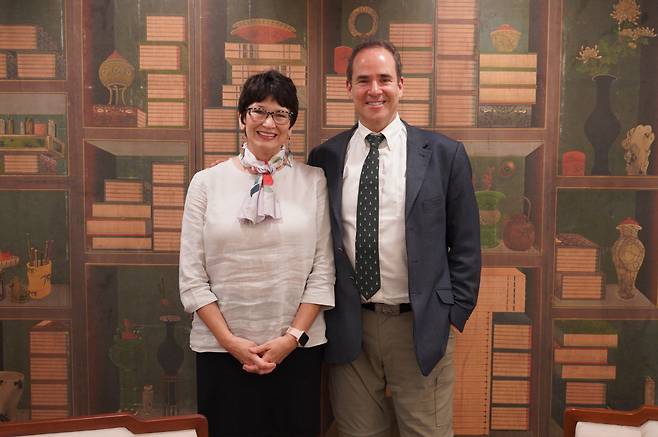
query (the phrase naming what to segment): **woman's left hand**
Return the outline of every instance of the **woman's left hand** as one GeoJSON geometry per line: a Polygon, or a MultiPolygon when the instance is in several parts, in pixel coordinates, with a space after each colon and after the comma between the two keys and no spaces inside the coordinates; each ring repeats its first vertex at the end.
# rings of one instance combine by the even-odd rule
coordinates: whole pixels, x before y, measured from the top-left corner
{"type": "Polygon", "coordinates": [[[278,337],[258,346],[250,348],[249,351],[262,357],[265,361],[277,364],[281,363],[297,346],[297,341],[292,335],[286,334],[284,336],[278,337]]]}

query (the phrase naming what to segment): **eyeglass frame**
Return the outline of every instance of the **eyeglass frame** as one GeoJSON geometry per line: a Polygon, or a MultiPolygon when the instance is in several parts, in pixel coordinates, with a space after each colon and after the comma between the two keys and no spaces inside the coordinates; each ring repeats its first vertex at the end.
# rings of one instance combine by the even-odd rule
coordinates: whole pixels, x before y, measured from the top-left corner
{"type": "Polygon", "coordinates": [[[287,114],[287,123],[291,123],[294,113],[290,111],[284,110],[272,111],[268,111],[261,107],[251,107],[246,109],[246,111],[254,122],[263,124],[267,119],[267,118],[271,116],[274,123],[281,126],[287,124],[285,123],[280,123],[276,121],[275,115],[280,115],[287,114]],[[256,110],[261,111],[265,113],[265,117],[261,120],[256,120],[251,112],[256,110]]]}

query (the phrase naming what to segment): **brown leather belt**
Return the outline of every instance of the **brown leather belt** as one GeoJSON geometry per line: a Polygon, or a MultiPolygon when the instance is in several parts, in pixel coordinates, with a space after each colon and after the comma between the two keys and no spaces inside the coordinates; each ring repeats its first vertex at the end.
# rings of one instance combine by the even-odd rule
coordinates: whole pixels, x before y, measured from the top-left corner
{"type": "Polygon", "coordinates": [[[389,315],[399,315],[399,314],[411,311],[411,305],[408,303],[404,303],[397,305],[390,305],[379,303],[374,303],[370,302],[368,303],[363,303],[362,308],[382,314],[389,315]]]}

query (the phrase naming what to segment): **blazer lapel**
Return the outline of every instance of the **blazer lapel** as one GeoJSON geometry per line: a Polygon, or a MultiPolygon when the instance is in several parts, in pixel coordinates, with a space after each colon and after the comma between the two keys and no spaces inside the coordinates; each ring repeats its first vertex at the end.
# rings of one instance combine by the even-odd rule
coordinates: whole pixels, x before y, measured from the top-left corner
{"type": "Polygon", "coordinates": [[[408,218],[423,181],[431,155],[431,151],[427,142],[419,130],[405,123],[407,130],[407,156],[406,179],[405,218],[408,218]]]}
{"type": "Polygon", "coordinates": [[[337,138],[332,148],[335,154],[335,166],[332,170],[332,175],[327,175],[328,185],[328,189],[331,201],[330,206],[333,219],[336,224],[339,231],[338,235],[342,241],[342,199],[343,177],[347,147],[356,128],[356,124],[350,131],[345,132],[343,136],[337,138]]]}

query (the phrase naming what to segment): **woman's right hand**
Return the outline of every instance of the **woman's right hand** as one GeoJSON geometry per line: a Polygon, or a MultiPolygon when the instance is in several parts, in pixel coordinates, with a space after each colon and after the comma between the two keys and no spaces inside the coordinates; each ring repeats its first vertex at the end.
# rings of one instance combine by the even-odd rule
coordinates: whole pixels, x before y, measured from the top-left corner
{"type": "Polygon", "coordinates": [[[266,361],[262,357],[255,353],[250,352],[249,349],[257,347],[258,345],[252,341],[232,335],[229,341],[224,342],[224,346],[228,352],[242,364],[245,371],[256,374],[263,375],[271,373],[277,365],[275,363],[266,361]]]}

